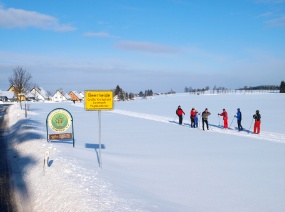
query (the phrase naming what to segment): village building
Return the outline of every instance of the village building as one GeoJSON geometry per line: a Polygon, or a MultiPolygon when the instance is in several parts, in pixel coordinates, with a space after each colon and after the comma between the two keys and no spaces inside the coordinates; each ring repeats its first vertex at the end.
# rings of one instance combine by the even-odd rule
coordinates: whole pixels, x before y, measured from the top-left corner
{"type": "Polygon", "coordinates": [[[85,100],[84,95],[85,97],[84,92],[80,92],[79,94],[82,98],[82,102],[83,101],[85,100]]]}
{"type": "Polygon", "coordinates": [[[7,101],[11,102],[9,101],[14,101],[14,92],[10,91],[1,91],[0,89],[0,101],[5,102],[9,102],[7,101]]]}
{"type": "Polygon", "coordinates": [[[34,87],[27,96],[27,97],[29,100],[40,101],[46,101],[50,100],[50,96],[49,95],[43,88],[39,87],[34,87]]]}
{"type": "Polygon", "coordinates": [[[118,95],[115,95],[113,98],[114,101],[120,101],[118,95]]]}
{"type": "Polygon", "coordinates": [[[52,101],[56,102],[69,101],[71,100],[71,97],[66,93],[62,90],[57,90],[53,96],[52,97],[52,101]]]}
{"type": "Polygon", "coordinates": [[[69,93],[69,97],[70,96],[72,101],[80,102],[84,100],[83,99],[82,95],[79,95],[81,94],[76,91],[72,91],[69,93]]]}
{"type": "Polygon", "coordinates": [[[20,93],[20,91],[13,85],[7,90],[14,93],[14,96],[16,100],[21,101],[25,101],[26,99],[25,95],[20,93]]]}

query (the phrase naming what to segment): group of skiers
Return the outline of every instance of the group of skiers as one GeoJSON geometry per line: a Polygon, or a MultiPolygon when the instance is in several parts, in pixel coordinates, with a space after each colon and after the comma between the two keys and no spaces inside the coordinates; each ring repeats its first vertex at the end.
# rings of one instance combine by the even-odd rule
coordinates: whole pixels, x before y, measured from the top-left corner
{"type": "MultiPolygon", "coordinates": [[[[198,115],[200,115],[200,113],[194,108],[192,108],[190,112],[191,128],[197,128],[198,126],[198,115]]],[[[258,109],[256,112],[253,116],[253,119],[255,120],[254,127],[254,131],[253,129],[254,134],[259,134],[260,132],[261,116],[258,109]]],[[[208,130],[209,130],[208,117],[212,114],[208,111],[207,107],[202,113],[202,127],[204,131],[205,129],[204,125],[206,125],[207,129],[208,130]]],[[[237,112],[235,116],[233,117],[237,119],[238,130],[242,132],[243,128],[241,124],[242,116],[242,112],[241,114],[240,108],[237,108],[237,112]]],[[[224,129],[228,129],[228,114],[226,110],[224,108],[222,113],[218,113],[218,116],[222,116],[223,117],[224,125],[224,129]]],[[[185,113],[181,107],[180,105],[179,105],[176,111],[176,114],[179,118],[179,124],[182,125],[183,117],[184,114],[185,116],[185,113]]]]}

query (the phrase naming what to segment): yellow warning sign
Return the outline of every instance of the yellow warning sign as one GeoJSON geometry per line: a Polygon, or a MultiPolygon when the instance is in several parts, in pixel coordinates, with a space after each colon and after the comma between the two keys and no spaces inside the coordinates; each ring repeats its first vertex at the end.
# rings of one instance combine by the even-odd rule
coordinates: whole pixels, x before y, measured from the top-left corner
{"type": "Polygon", "coordinates": [[[113,110],[114,103],[113,100],[113,91],[111,90],[86,90],[85,93],[85,110],[113,110]]]}

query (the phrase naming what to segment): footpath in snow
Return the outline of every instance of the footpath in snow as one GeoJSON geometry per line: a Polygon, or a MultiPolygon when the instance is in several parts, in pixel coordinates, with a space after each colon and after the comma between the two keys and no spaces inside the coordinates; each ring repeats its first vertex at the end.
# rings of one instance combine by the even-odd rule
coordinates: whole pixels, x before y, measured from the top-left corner
{"type": "MultiPolygon", "coordinates": [[[[262,131],[262,133],[260,134],[253,134],[252,131],[245,129],[243,131],[239,131],[235,129],[231,128],[227,129],[223,129],[222,126],[215,125],[211,124],[209,124],[209,131],[207,132],[216,133],[228,134],[238,136],[248,137],[256,139],[265,140],[273,142],[284,143],[285,145],[285,134],[270,132],[262,131]]],[[[160,116],[149,114],[127,111],[115,109],[116,110],[110,111],[113,113],[144,119],[165,123],[178,124],[177,119],[175,122],[175,119],[168,117],[160,116]]],[[[192,130],[198,130],[196,129],[198,128],[191,128],[189,123],[186,123],[184,119],[184,122],[182,126],[187,127],[188,127],[192,130]]],[[[201,131],[201,125],[198,129],[200,129],[201,131]]]]}

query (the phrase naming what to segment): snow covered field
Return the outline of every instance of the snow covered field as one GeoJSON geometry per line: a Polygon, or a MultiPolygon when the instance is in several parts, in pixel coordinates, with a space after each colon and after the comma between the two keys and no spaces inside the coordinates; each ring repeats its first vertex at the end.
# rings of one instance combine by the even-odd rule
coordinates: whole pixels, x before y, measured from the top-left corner
{"type": "Polygon", "coordinates": [[[184,211],[285,211],[285,132],[284,123],[285,94],[247,94],[191,95],[185,93],[172,95],[154,97],[149,99],[115,103],[115,111],[102,111],[102,170],[99,166],[99,134],[98,113],[84,110],[84,104],[60,103],[31,103],[27,120],[16,104],[9,109],[9,120],[10,132],[8,136],[10,158],[13,170],[14,180],[18,190],[18,201],[22,203],[24,208],[35,211],[184,211]],[[46,120],[48,113],[56,108],[65,108],[72,114],[74,121],[75,149],[70,142],[46,142],[46,120]],[[189,128],[189,112],[193,106],[201,113],[207,106],[211,114],[209,118],[210,131],[189,128]],[[255,135],[248,131],[252,122],[252,116],[258,108],[262,116],[261,135],[255,135]],[[222,123],[222,118],[217,115],[223,108],[227,109],[232,130],[221,129],[218,125],[222,123]],[[239,132],[234,129],[237,125],[234,118],[237,108],[241,108],[243,116],[242,124],[246,131],[239,132]],[[179,104],[185,112],[183,127],[171,122],[177,121],[175,112],[179,104]],[[48,167],[44,168],[43,163],[45,151],[50,151],[50,159],[48,167]]]}

